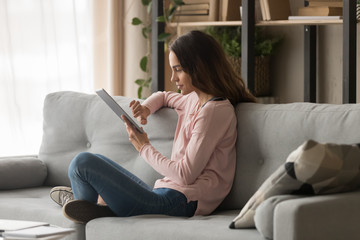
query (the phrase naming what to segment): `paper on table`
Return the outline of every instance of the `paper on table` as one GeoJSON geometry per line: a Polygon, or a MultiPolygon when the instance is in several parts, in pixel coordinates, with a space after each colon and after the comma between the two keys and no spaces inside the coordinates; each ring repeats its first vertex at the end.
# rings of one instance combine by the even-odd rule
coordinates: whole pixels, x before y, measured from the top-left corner
{"type": "Polygon", "coordinates": [[[3,237],[7,238],[7,237],[11,238],[15,237],[28,238],[38,238],[51,236],[56,235],[60,235],[75,232],[75,230],[71,228],[64,228],[53,226],[38,226],[40,227],[29,228],[20,230],[12,231],[7,231],[2,234],[3,237]]]}
{"type": "Polygon", "coordinates": [[[50,224],[43,222],[28,221],[16,220],[15,220],[0,219],[0,232],[17,230],[34,227],[41,226],[46,226],[50,224]]]}

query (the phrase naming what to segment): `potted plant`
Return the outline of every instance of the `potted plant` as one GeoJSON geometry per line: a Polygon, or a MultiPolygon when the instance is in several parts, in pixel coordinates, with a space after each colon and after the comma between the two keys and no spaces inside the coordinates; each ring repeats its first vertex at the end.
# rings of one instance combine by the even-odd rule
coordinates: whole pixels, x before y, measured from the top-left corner
{"type": "MultiPolygon", "coordinates": [[[[264,34],[261,28],[256,28],[255,31],[255,90],[254,95],[258,97],[263,96],[269,96],[271,91],[270,86],[270,57],[275,51],[281,42],[282,37],[270,37],[264,34]]],[[[217,39],[224,49],[228,56],[230,61],[233,65],[234,69],[241,75],[241,26],[221,27],[216,26],[206,27],[205,31],[216,39],[217,39]]]]}

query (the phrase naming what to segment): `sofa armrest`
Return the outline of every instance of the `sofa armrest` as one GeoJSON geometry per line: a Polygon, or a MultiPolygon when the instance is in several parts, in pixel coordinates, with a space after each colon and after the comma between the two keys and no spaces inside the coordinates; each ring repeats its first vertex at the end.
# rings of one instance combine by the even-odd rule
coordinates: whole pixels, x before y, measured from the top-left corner
{"type": "Polygon", "coordinates": [[[360,228],[357,226],[360,221],[360,191],[356,191],[346,193],[308,197],[293,199],[281,202],[275,207],[274,216],[274,239],[279,240],[300,240],[323,239],[331,240],[340,239],[348,239],[346,240],[358,239],[360,235],[360,228]]]}
{"type": "Polygon", "coordinates": [[[29,155],[25,156],[0,157],[0,190],[4,190],[24,188],[42,186],[44,182],[47,175],[47,169],[45,163],[39,159],[34,155],[29,155]]]}

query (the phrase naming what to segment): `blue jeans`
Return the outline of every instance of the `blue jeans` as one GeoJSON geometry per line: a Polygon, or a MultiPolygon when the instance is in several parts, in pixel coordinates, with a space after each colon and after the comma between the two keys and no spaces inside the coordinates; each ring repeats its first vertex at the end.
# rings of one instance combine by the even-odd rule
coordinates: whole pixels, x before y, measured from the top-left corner
{"type": "Polygon", "coordinates": [[[85,200],[93,203],[97,203],[98,195],[102,197],[109,207],[116,215],[121,217],[148,214],[161,214],[173,216],[179,216],[190,217],[194,215],[197,207],[197,201],[192,201],[188,203],[185,195],[178,191],[172,189],[166,188],[153,189],[137,177],[113,161],[101,155],[84,152],[77,155],[70,164],[68,173],[73,191],[75,199],[85,200]]]}

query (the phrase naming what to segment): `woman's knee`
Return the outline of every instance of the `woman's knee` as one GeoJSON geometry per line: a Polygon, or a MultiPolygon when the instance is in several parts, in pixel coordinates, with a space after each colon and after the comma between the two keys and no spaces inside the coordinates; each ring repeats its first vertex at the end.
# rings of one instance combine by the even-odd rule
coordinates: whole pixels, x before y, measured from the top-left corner
{"type": "Polygon", "coordinates": [[[97,159],[97,156],[91,153],[87,152],[81,152],[74,157],[69,166],[68,173],[69,177],[70,177],[75,173],[79,174],[79,170],[88,168],[92,166],[92,164],[90,163],[94,162],[94,159],[97,159]]]}

